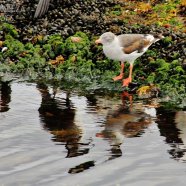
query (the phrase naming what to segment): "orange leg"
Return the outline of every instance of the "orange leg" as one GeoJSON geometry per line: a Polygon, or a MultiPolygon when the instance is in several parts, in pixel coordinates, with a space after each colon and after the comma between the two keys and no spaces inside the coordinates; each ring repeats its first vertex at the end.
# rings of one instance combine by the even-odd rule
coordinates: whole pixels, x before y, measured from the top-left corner
{"type": "Polygon", "coordinates": [[[121,62],[121,68],[120,75],[113,78],[114,81],[121,80],[122,79],[124,75],[123,70],[124,72],[124,64],[125,63],[121,62]]]}
{"type": "Polygon", "coordinates": [[[133,68],[133,64],[130,64],[130,68],[129,77],[123,80],[123,86],[128,86],[130,82],[131,84],[132,81],[132,74],[133,68]]]}

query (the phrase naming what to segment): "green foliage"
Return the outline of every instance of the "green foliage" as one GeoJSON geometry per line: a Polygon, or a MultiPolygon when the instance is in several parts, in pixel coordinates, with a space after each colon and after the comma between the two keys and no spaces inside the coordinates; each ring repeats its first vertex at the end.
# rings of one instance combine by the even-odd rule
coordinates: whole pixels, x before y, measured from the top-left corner
{"type": "Polygon", "coordinates": [[[114,15],[119,16],[122,14],[122,9],[120,5],[116,5],[115,7],[114,5],[112,12],[110,12],[114,15]]]}
{"type": "Polygon", "coordinates": [[[156,74],[155,73],[151,73],[147,78],[147,82],[150,83],[154,83],[156,78],[156,74]]]}
{"type": "Polygon", "coordinates": [[[79,32],[77,32],[74,36],[74,37],[78,37],[82,38],[80,42],[73,42],[71,39],[71,37],[67,38],[65,42],[65,52],[68,54],[77,54],[75,55],[82,58],[88,56],[86,57],[91,57],[92,55],[91,50],[90,52],[90,48],[91,44],[90,41],[88,37],[85,33],[79,32]]]}
{"type": "Polygon", "coordinates": [[[8,35],[5,36],[5,40],[4,44],[8,49],[5,54],[7,54],[4,56],[13,57],[17,57],[20,53],[24,51],[24,47],[23,43],[22,43],[18,40],[13,38],[12,36],[8,34],[8,35]]]}
{"type": "Polygon", "coordinates": [[[146,51],[146,53],[148,56],[155,57],[157,56],[157,54],[155,50],[150,50],[150,49],[146,51]]]}
{"type": "MultiPolygon", "coordinates": [[[[65,40],[59,34],[51,35],[47,37],[38,36],[36,42],[23,44],[18,38],[18,34],[13,26],[5,25],[0,27],[5,32],[3,44],[8,50],[4,52],[0,52],[0,72],[27,73],[33,80],[40,77],[48,79],[63,80],[71,86],[76,86],[85,88],[87,90],[114,90],[121,91],[121,82],[113,82],[112,78],[119,74],[120,66],[119,62],[110,60],[105,57],[102,52],[102,47],[94,44],[94,39],[81,32],[77,32],[73,37],[77,37],[81,38],[79,42],[73,42],[71,36],[65,40]],[[64,59],[58,63],[57,57],[62,55],[64,59]],[[49,63],[51,61],[57,62],[55,64],[49,63]]],[[[171,94],[177,92],[177,95],[185,95],[185,84],[186,74],[177,58],[179,56],[175,51],[172,55],[173,61],[168,61],[166,59],[160,59],[157,57],[158,53],[158,49],[152,49],[147,51],[146,55],[150,58],[143,63],[139,59],[136,61],[133,75],[133,80],[145,85],[148,83],[152,83],[160,87],[165,94],[171,94]]],[[[171,37],[166,37],[163,41],[164,44],[173,42],[171,37]]],[[[126,62],[125,69],[125,76],[128,76],[128,68],[129,66],[126,62]]]]}
{"type": "Polygon", "coordinates": [[[60,36],[62,35],[56,34],[49,36],[49,37],[47,41],[47,47],[46,45],[44,49],[46,49],[49,53],[49,56],[52,58],[57,55],[63,54],[64,53],[65,45],[65,44],[62,37],[60,36]],[[53,53],[51,53],[48,51],[53,51],[53,53]]]}
{"type": "Polygon", "coordinates": [[[3,32],[10,35],[15,38],[18,38],[19,35],[18,32],[14,26],[5,22],[0,21],[0,31],[4,31],[3,32]]]}
{"type": "Polygon", "coordinates": [[[166,43],[172,43],[172,37],[168,36],[164,38],[163,37],[163,42],[166,43]]]}

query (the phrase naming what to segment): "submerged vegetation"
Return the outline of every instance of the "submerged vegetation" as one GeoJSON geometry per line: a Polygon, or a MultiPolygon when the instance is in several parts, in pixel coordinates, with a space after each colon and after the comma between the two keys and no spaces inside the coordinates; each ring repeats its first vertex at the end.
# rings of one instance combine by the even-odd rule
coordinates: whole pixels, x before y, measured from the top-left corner
{"type": "MultiPolygon", "coordinates": [[[[111,78],[119,73],[120,66],[119,62],[114,62],[108,59],[103,55],[101,46],[96,46],[94,42],[96,38],[88,32],[77,31],[75,34],[65,38],[62,33],[57,33],[48,35],[42,34],[34,34],[25,41],[22,36],[21,30],[10,24],[1,16],[0,21],[0,78],[8,73],[13,73],[21,75],[28,76],[32,79],[44,79],[58,81],[62,82],[74,87],[79,87],[85,90],[112,90],[122,91],[121,82],[113,82],[111,78]]],[[[136,1],[118,1],[124,3],[124,5],[120,4],[113,7],[110,12],[106,12],[106,18],[114,19],[120,20],[118,27],[111,27],[111,31],[116,31],[120,24],[126,24],[126,32],[140,32],[147,33],[151,27],[147,25],[156,24],[152,28],[153,32],[157,29],[163,31],[165,38],[151,47],[141,58],[137,59],[135,63],[133,76],[134,82],[138,83],[138,88],[143,86],[154,85],[165,95],[167,95],[176,100],[180,100],[185,97],[186,93],[185,82],[186,82],[185,57],[185,31],[183,14],[183,10],[185,6],[184,1],[178,0],[173,0],[161,4],[154,0],[147,3],[136,1]],[[180,17],[176,17],[179,13],[180,17]]],[[[129,76],[126,71],[125,76],[129,76]]],[[[141,89],[145,92],[143,88],[141,89]]]]}

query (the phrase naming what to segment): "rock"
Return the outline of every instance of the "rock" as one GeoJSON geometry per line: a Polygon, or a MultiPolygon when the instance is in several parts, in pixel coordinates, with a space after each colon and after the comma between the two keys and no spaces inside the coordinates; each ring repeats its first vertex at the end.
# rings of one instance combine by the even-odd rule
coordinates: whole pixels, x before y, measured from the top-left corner
{"type": "Polygon", "coordinates": [[[182,66],[185,71],[186,69],[186,59],[184,59],[182,63],[182,66]]]}
{"type": "Polygon", "coordinates": [[[3,47],[1,50],[1,52],[4,52],[8,50],[8,48],[7,47],[3,47]]]}

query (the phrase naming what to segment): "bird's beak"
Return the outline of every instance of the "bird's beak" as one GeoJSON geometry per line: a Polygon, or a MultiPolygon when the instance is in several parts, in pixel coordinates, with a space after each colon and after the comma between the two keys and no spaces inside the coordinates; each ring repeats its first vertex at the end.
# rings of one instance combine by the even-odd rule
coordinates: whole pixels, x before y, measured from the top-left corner
{"type": "Polygon", "coordinates": [[[100,39],[98,39],[94,42],[97,44],[101,44],[102,43],[100,39]]]}

